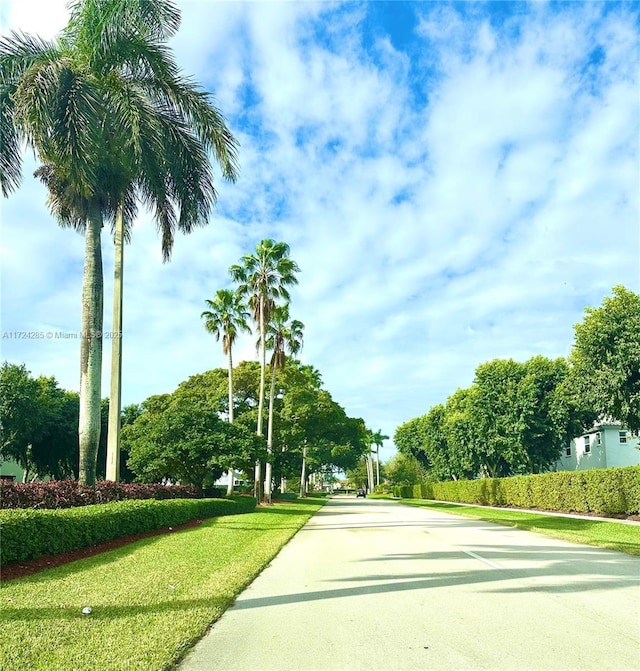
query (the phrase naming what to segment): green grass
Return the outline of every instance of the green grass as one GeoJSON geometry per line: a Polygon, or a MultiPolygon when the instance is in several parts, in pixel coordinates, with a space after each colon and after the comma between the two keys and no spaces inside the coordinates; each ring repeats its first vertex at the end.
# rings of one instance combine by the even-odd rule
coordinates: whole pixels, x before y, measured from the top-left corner
{"type": "Polygon", "coordinates": [[[400,503],[451,513],[543,534],[552,537],[568,541],[616,550],[632,555],[640,556],[640,526],[625,524],[597,519],[581,519],[525,512],[511,509],[468,506],[414,499],[402,499],[400,503]]]}
{"type": "Polygon", "coordinates": [[[253,513],[208,519],[201,526],[173,534],[148,538],[115,550],[3,584],[0,593],[0,667],[4,671],[158,671],[171,668],[233,602],[235,598],[260,572],[324,501],[306,499],[258,509],[253,513]],[[85,606],[93,608],[91,615],[82,615],[85,606]]]}

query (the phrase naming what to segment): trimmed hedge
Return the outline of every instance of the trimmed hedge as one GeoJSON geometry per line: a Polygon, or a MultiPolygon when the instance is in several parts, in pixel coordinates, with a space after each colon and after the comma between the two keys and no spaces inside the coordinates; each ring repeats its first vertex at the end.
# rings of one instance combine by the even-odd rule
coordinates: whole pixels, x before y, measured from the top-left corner
{"type": "Polygon", "coordinates": [[[0,551],[0,564],[31,559],[87,547],[128,535],[142,533],[185,523],[193,519],[244,513],[253,511],[257,505],[254,497],[239,496],[226,499],[212,499],[132,500],[66,509],[48,510],[21,509],[0,511],[0,532],[2,540],[0,551]]]}
{"type": "Polygon", "coordinates": [[[640,514],[640,465],[621,468],[597,469],[582,471],[563,471],[534,475],[525,475],[506,478],[485,478],[474,480],[441,482],[410,486],[395,486],[393,493],[400,498],[419,498],[494,506],[508,506],[565,512],[616,514],[640,514]]]}
{"type": "Polygon", "coordinates": [[[6,509],[19,508],[55,509],[91,505],[123,500],[193,498],[199,498],[198,490],[192,486],[149,484],[127,484],[108,481],[98,481],[94,488],[83,486],[74,480],[60,480],[43,482],[19,483],[0,481],[0,508],[6,509]]]}

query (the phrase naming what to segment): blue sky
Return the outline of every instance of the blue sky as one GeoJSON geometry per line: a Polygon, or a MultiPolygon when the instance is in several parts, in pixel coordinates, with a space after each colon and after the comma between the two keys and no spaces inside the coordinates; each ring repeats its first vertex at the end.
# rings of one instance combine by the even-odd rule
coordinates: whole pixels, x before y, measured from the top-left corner
{"type": "MultiPolygon", "coordinates": [[[[229,284],[227,269],[266,236],[286,241],[302,269],[299,286],[292,292],[291,315],[306,324],[303,361],[320,369],[325,385],[348,412],[392,437],[396,427],[443,401],[459,387],[470,386],[478,364],[496,357],[567,356],[573,341],[573,324],[582,320],[585,306],[598,306],[616,283],[640,291],[639,31],[638,3],[598,2],[346,2],[212,2],[180,1],[184,24],[172,44],[181,67],[211,90],[240,143],[240,178],[234,186],[218,180],[219,203],[208,227],[176,240],[172,262],[163,265],[153,221],[142,211],[125,254],[124,403],[139,402],[152,394],[169,392],[190,375],[226,364],[220,346],[200,325],[204,301],[229,284]]],[[[79,328],[83,237],[58,227],[45,208],[46,194],[31,176],[35,164],[27,158],[22,188],[2,203],[2,331],[76,332],[79,328]]],[[[2,339],[2,359],[25,363],[34,374],[54,375],[65,388],[78,388],[79,352],[77,340],[2,339]]],[[[0,32],[16,29],[51,37],[66,23],[65,2],[4,1],[0,15],[0,32]]],[[[109,236],[104,234],[105,330],[110,323],[113,256],[109,236]]],[[[235,360],[254,358],[254,337],[239,341],[235,360]]],[[[108,395],[109,347],[105,348],[104,391],[108,395]]],[[[385,460],[394,453],[391,439],[382,451],[385,460]]]]}

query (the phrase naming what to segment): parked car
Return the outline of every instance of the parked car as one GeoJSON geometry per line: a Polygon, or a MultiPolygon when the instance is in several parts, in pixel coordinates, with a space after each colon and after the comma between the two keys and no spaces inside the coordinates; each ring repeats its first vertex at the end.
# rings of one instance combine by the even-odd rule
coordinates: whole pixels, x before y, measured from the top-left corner
{"type": "Polygon", "coordinates": [[[358,489],[357,492],[356,496],[357,498],[361,497],[364,498],[366,497],[366,493],[364,489],[358,489]]]}

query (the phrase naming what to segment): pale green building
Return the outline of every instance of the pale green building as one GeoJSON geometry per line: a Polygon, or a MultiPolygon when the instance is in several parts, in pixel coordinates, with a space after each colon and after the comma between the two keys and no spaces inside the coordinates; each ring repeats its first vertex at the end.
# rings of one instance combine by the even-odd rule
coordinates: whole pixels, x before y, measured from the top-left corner
{"type": "Polygon", "coordinates": [[[626,467],[640,464],[640,439],[631,435],[620,422],[612,421],[604,421],[595,424],[593,428],[571,441],[556,464],[556,470],[585,470],[597,468],[626,467]]]}

